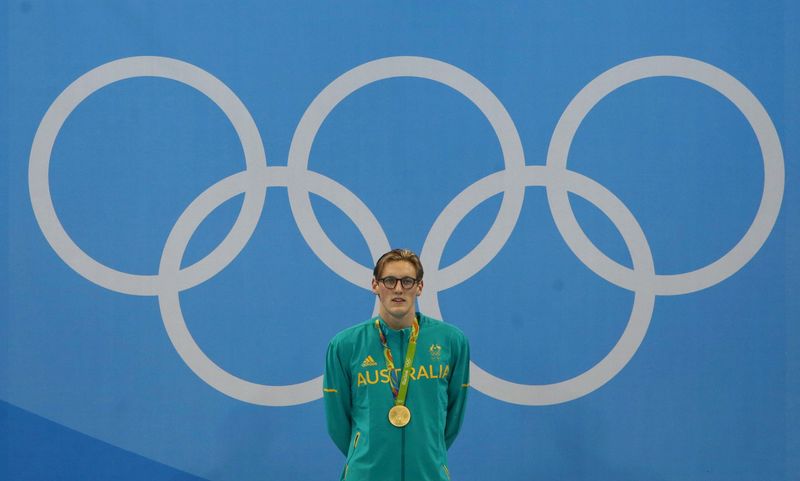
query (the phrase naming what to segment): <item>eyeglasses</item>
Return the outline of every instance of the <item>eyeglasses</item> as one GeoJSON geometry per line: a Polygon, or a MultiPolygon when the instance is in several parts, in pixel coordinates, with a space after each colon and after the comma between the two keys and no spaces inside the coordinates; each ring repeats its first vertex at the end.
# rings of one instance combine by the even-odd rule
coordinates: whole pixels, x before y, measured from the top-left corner
{"type": "Polygon", "coordinates": [[[376,279],[381,283],[388,289],[394,289],[399,281],[403,289],[410,289],[416,285],[419,281],[411,277],[404,277],[400,279],[392,276],[376,279]]]}

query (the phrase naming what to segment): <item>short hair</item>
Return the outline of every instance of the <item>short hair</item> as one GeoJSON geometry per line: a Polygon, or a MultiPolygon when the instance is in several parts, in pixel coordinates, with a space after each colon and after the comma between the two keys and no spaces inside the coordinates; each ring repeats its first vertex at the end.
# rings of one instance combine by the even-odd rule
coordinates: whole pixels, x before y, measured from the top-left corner
{"type": "Polygon", "coordinates": [[[375,279],[378,279],[386,263],[390,262],[405,261],[410,263],[415,267],[417,281],[422,280],[424,272],[423,267],[419,258],[414,252],[408,249],[398,248],[399,249],[394,249],[382,255],[378,260],[375,265],[373,272],[375,279]]]}

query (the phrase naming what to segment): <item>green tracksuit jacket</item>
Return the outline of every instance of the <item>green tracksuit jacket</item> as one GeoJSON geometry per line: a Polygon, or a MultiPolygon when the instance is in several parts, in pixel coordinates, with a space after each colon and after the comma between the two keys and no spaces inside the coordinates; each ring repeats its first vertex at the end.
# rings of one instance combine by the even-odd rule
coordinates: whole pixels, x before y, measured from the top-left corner
{"type": "MultiPolygon", "coordinates": [[[[394,402],[382,346],[373,319],[342,331],[333,338],[328,346],[323,384],[328,433],[347,459],[340,479],[348,481],[445,481],[450,479],[447,463],[447,450],[456,438],[462,424],[469,382],[469,346],[465,336],[457,327],[417,313],[420,327],[415,356],[407,393],[406,405],[411,412],[411,420],[405,427],[399,428],[389,424],[388,413],[394,402]]],[[[393,330],[387,326],[385,330],[399,378],[412,328],[393,330]]]]}

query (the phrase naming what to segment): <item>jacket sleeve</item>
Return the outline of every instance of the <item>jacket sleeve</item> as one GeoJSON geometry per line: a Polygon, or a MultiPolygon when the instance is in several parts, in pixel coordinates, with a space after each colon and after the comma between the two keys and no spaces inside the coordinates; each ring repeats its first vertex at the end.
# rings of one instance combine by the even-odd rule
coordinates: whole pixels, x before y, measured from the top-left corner
{"type": "Polygon", "coordinates": [[[343,454],[347,457],[351,433],[351,413],[350,374],[341,361],[338,345],[334,340],[328,345],[323,381],[323,396],[328,432],[333,441],[343,454]]]}
{"type": "Polygon", "coordinates": [[[464,418],[469,381],[470,349],[466,337],[462,334],[458,339],[458,343],[454,347],[454,352],[451,375],[448,387],[448,402],[445,429],[445,439],[446,447],[449,449],[459,432],[464,418]]]}

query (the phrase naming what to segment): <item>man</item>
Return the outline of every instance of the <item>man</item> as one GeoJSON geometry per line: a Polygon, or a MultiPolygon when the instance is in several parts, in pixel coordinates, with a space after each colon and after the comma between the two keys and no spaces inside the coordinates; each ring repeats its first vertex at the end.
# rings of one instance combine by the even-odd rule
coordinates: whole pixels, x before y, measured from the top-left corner
{"type": "Polygon", "coordinates": [[[415,302],[423,287],[423,268],[416,254],[406,249],[395,249],[383,255],[376,264],[373,272],[372,289],[379,299],[379,316],[342,331],[333,338],[328,346],[323,384],[325,410],[329,435],[347,459],[340,479],[348,481],[405,481],[450,480],[446,452],[457,436],[463,420],[469,379],[469,346],[465,335],[456,327],[415,312],[415,302]]]}

